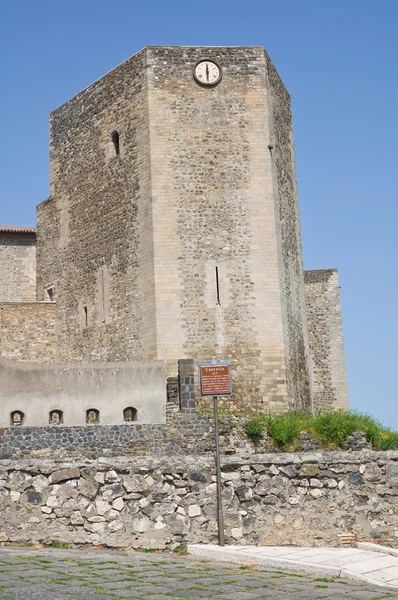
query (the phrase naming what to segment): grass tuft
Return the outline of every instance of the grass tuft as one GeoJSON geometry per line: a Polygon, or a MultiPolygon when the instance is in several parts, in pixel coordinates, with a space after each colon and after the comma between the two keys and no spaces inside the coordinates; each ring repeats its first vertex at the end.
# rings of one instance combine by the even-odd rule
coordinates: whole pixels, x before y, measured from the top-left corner
{"type": "Polygon", "coordinates": [[[293,451],[298,449],[299,443],[299,434],[305,433],[310,435],[317,440],[321,448],[328,449],[346,448],[347,438],[352,434],[359,431],[363,433],[374,449],[379,450],[398,450],[398,433],[385,427],[377,420],[371,416],[354,411],[331,411],[318,413],[314,416],[307,412],[290,412],[277,415],[260,414],[255,418],[248,421],[245,426],[245,433],[256,442],[267,432],[272,439],[276,448],[286,451],[293,451]]]}

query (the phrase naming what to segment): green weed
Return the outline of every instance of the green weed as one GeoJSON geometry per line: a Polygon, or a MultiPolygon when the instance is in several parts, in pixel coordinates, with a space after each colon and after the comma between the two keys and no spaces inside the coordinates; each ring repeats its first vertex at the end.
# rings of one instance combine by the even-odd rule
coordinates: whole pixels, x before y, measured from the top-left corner
{"type": "Polygon", "coordinates": [[[363,432],[367,440],[371,443],[373,448],[379,450],[393,450],[398,449],[398,433],[384,426],[377,420],[369,415],[353,411],[332,411],[319,413],[314,416],[307,412],[291,412],[275,415],[260,414],[246,423],[245,428],[246,434],[254,440],[258,440],[266,432],[272,439],[276,448],[286,451],[297,450],[299,443],[299,434],[307,433],[317,440],[321,447],[326,449],[345,448],[348,436],[357,431],[363,432]]]}
{"type": "Polygon", "coordinates": [[[186,544],[181,544],[179,545],[173,549],[173,552],[179,555],[186,555],[187,553],[187,548],[186,544]]]}
{"type": "Polygon", "coordinates": [[[65,548],[63,549],[69,548],[69,544],[67,542],[59,541],[51,541],[47,546],[51,548],[65,548]]]}

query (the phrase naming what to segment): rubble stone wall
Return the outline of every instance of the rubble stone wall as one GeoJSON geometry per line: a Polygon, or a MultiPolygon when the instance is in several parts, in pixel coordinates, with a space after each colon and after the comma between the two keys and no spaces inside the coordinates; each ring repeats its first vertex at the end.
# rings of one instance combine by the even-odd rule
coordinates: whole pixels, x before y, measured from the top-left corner
{"type": "MultiPolygon", "coordinates": [[[[214,421],[212,417],[203,415],[183,414],[167,408],[167,424],[133,423],[118,425],[91,425],[70,427],[64,426],[30,427],[6,427],[0,430],[0,458],[8,458],[18,456],[41,456],[62,457],[67,456],[79,459],[83,457],[114,456],[130,456],[132,461],[134,456],[151,455],[171,456],[182,455],[201,455],[214,452],[214,421]]],[[[227,454],[263,452],[272,448],[272,442],[267,436],[255,443],[245,436],[243,431],[246,420],[231,416],[220,416],[220,441],[222,452],[227,454]]]]}
{"type": "MultiPolygon", "coordinates": [[[[101,544],[111,547],[167,548],[190,542],[217,542],[215,467],[212,456],[151,457],[87,458],[70,461],[39,458],[0,461],[0,541],[5,542],[65,542],[71,544],[101,544]]],[[[398,514],[396,510],[398,491],[398,452],[368,452],[350,453],[264,454],[222,457],[222,489],[225,523],[226,543],[257,544],[338,545],[342,537],[363,540],[376,540],[398,547],[398,514]]]]}

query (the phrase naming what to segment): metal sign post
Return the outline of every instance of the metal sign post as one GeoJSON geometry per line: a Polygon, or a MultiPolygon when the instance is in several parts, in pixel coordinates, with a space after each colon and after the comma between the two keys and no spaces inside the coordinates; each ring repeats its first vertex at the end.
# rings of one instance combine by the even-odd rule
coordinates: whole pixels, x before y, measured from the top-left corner
{"type": "Polygon", "coordinates": [[[218,511],[218,529],[219,545],[224,547],[224,521],[222,505],[221,471],[220,466],[219,432],[218,415],[218,397],[214,395],[214,410],[215,432],[215,451],[216,473],[217,489],[218,511]]]}
{"type": "Polygon", "coordinates": [[[215,436],[215,454],[216,470],[217,492],[217,500],[218,508],[217,512],[219,545],[224,547],[224,522],[222,504],[221,472],[220,463],[219,430],[218,415],[218,396],[228,396],[232,395],[232,382],[231,375],[230,360],[220,361],[213,360],[209,363],[199,362],[200,381],[201,393],[202,396],[213,396],[214,408],[215,436]]]}

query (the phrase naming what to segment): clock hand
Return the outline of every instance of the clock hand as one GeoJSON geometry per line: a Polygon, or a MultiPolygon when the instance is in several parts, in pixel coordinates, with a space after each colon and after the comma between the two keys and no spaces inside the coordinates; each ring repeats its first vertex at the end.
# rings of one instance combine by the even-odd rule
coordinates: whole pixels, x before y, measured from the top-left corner
{"type": "Polygon", "coordinates": [[[206,76],[208,82],[209,80],[209,70],[208,63],[206,63],[206,76]]]}

